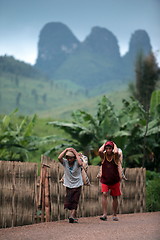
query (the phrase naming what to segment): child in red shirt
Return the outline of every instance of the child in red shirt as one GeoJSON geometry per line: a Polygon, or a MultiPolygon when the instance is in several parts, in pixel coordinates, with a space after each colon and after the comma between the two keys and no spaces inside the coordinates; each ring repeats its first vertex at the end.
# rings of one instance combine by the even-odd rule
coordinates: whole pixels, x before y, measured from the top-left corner
{"type": "Polygon", "coordinates": [[[118,201],[117,197],[121,195],[120,184],[120,182],[122,178],[122,171],[121,158],[121,154],[118,153],[118,151],[117,147],[115,143],[111,141],[107,141],[106,143],[101,146],[99,150],[99,154],[101,158],[102,166],[102,170],[100,179],[101,183],[102,193],[102,203],[103,215],[99,218],[102,220],[107,220],[107,194],[110,190],[110,195],[112,196],[113,200],[113,219],[114,221],[118,221],[117,215],[118,201]]]}

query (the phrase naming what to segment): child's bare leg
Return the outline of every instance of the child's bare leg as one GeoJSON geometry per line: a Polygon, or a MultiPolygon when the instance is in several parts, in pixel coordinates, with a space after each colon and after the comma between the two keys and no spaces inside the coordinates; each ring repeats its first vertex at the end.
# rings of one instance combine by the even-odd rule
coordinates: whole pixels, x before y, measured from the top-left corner
{"type": "Polygon", "coordinates": [[[76,210],[74,209],[72,210],[70,210],[70,217],[75,218],[76,216],[76,210]]]}
{"type": "Polygon", "coordinates": [[[117,215],[118,201],[117,196],[113,196],[113,219],[114,221],[118,221],[117,215]]]}
{"type": "Polygon", "coordinates": [[[102,194],[102,206],[103,212],[103,216],[107,216],[107,194],[108,193],[104,192],[102,194]]]}
{"type": "Polygon", "coordinates": [[[103,192],[102,195],[102,204],[103,214],[100,218],[101,220],[106,221],[107,219],[107,192],[103,192]]]}
{"type": "Polygon", "coordinates": [[[113,196],[113,215],[116,216],[117,215],[118,201],[117,196],[113,196]]]}

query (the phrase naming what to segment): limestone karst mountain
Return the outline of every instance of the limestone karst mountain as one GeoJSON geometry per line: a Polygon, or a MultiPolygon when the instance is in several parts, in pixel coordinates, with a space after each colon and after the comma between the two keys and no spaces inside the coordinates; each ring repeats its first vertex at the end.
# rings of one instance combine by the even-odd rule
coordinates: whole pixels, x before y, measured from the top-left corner
{"type": "Polygon", "coordinates": [[[124,65],[126,70],[125,71],[126,77],[130,78],[128,79],[133,79],[134,77],[135,64],[138,54],[141,53],[144,55],[148,55],[152,51],[152,47],[150,41],[150,39],[146,31],[142,30],[136,30],[132,35],[129,44],[129,48],[128,52],[124,55],[123,60],[123,65],[124,65]]]}
{"type": "Polygon", "coordinates": [[[40,35],[38,45],[38,55],[35,67],[41,70],[48,75],[48,76],[53,77],[54,72],[58,69],[73,51],[78,47],[80,43],[76,37],[73,34],[69,28],[65,25],[64,24],[55,22],[56,23],[49,23],[44,26],[40,33],[40,35]]]}
{"type": "Polygon", "coordinates": [[[43,72],[53,79],[60,80],[69,80],[87,89],[93,88],[102,85],[107,84],[109,85],[117,83],[128,82],[134,79],[134,66],[137,54],[141,52],[146,55],[150,53],[152,49],[149,37],[146,31],[142,30],[137,30],[131,37],[129,45],[129,49],[125,56],[120,56],[120,51],[117,37],[110,31],[101,27],[93,27],[90,33],[82,43],[77,39],[69,28],[63,23],[52,22],[45,25],[40,32],[38,47],[38,54],[35,67],[43,72]]]}

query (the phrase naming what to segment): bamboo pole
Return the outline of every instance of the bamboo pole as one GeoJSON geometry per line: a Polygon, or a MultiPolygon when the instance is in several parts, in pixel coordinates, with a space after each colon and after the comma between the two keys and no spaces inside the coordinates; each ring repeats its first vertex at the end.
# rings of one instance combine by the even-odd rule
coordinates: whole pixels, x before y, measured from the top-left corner
{"type": "Polygon", "coordinates": [[[15,225],[15,191],[16,185],[15,176],[16,178],[15,173],[15,163],[14,162],[12,163],[11,161],[11,165],[12,177],[12,192],[13,190],[12,197],[12,218],[11,222],[12,220],[11,226],[14,227],[15,225]]]}
{"type": "Polygon", "coordinates": [[[50,193],[49,178],[49,174],[48,172],[49,168],[48,170],[46,165],[45,167],[46,169],[45,184],[45,208],[46,218],[46,222],[49,222],[50,220],[51,211],[51,207],[49,206],[51,206],[50,201],[50,193]]]}
{"type": "Polygon", "coordinates": [[[43,155],[41,155],[41,165],[40,178],[39,192],[38,206],[40,209],[42,205],[42,176],[43,170],[42,165],[43,159],[43,155]]]}
{"type": "Polygon", "coordinates": [[[42,190],[42,194],[41,198],[42,196],[41,210],[42,210],[41,215],[41,222],[44,222],[45,208],[45,185],[46,171],[46,166],[45,168],[42,164],[42,185],[41,183],[42,190]]]}

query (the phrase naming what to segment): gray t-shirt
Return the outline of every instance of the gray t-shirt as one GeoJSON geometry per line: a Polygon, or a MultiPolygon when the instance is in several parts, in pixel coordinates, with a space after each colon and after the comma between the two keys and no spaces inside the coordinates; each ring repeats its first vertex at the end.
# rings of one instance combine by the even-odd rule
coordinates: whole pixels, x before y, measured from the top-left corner
{"type": "Polygon", "coordinates": [[[77,161],[75,161],[73,166],[71,167],[70,167],[68,162],[67,159],[63,158],[64,174],[64,184],[62,184],[66,187],[72,188],[76,188],[82,186],[83,184],[82,176],[81,171],[81,166],[79,166],[77,161]]]}

